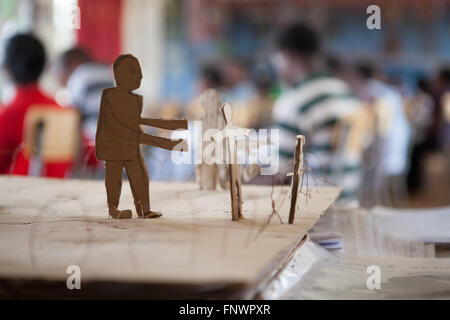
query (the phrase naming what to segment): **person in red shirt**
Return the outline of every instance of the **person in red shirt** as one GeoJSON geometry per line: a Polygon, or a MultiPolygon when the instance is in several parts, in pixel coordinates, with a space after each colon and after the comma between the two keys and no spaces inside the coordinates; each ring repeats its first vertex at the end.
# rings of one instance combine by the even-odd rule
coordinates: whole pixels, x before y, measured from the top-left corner
{"type": "MultiPolygon", "coordinates": [[[[16,88],[16,94],[12,101],[0,110],[0,174],[7,174],[28,175],[30,160],[25,154],[23,148],[23,139],[24,121],[28,108],[44,104],[46,108],[62,108],[52,99],[43,94],[39,88],[37,82],[44,68],[46,60],[46,55],[44,47],[40,41],[34,36],[30,34],[17,34],[9,39],[6,43],[4,61],[4,67],[14,83],[16,88]]],[[[57,177],[61,178],[67,176],[73,164],[73,160],[64,162],[42,163],[42,175],[49,177],[57,177]]]]}

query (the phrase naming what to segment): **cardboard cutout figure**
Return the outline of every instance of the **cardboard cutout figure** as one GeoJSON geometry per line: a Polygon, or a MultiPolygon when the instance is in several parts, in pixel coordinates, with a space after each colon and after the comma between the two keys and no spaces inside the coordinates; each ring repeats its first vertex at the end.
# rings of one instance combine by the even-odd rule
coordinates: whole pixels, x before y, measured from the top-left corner
{"type": "MultiPolygon", "coordinates": [[[[202,111],[204,115],[202,118],[202,137],[207,136],[207,133],[214,129],[223,130],[225,125],[223,115],[221,111],[222,105],[218,91],[213,89],[207,89],[200,97],[200,103],[202,111]]],[[[209,164],[202,161],[201,163],[196,165],[195,168],[196,179],[199,184],[200,189],[205,190],[216,190],[217,184],[223,189],[227,188],[228,179],[227,166],[224,164],[215,163],[209,164]]],[[[211,142],[206,141],[200,145],[198,151],[201,157],[205,153],[211,142]]]]}
{"type": "Polygon", "coordinates": [[[122,172],[125,167],[129,179],[137,213],[139,217],[150,218],[157,218],[162,214],[150,211],[149,186],[149,176],[140,149],[140,143],[169,150],[173,150],[177,146],[176,151],[187,151],[186,141],[182,139],[174,140],[145,134],[139,125],[147,125],[171,130],[180,129],[187,129],[187,120],[181,120],[145,119],[141,117],[143,97],[131,92],[140,87],[142,76],[141,69],[137,58],[130,54],[121,55],[114,61],[113,66],[116,87],[104,89],[102,94],[96,136],[96,155],[98,159],[105,161],[106,176],[105,181],[109,214],[112,218],[121,219],[132,218],[132,210],[118,210],[122,181],[122,172]]]}

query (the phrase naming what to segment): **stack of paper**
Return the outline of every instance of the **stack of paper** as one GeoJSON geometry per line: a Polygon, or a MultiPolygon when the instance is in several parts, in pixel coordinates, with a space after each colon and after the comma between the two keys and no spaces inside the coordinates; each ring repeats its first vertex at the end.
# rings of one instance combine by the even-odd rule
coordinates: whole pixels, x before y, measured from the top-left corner
{"type": "Polygon", "coordinates": [[[323,233],[313,231],[309,233],[311,240],[315,242],[325,248],[329,250],[337,250],[343,252],[343,235],[338,233],[333,232],[323,233]]]}

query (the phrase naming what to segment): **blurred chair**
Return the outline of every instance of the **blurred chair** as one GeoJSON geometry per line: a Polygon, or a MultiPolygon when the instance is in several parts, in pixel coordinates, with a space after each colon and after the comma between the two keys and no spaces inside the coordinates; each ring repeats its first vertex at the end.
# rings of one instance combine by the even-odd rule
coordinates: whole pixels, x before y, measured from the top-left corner
{"type": "Polygon", "coordinates": [[[76,162],[81,134],[79,113],[75,110],[70,108],[62,109],[40,105],[30,107],[25,116],[24,129],[24,154],[30,160],[29,175],[35,176],[39,176],[43,175],[44,170],[63,170],[66,175],[76,162]]]}

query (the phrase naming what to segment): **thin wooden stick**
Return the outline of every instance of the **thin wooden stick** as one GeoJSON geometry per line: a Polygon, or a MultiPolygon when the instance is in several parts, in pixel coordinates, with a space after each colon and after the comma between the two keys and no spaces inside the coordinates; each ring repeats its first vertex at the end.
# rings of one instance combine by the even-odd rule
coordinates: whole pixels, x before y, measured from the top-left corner
{"type": "Polygon", "coordinates": [[[230,137],[227,137],[229,148],[230,162],[229,166],[230,192],[231,197],[232,217],[232,221],[237,221],[242,217],[241,188],[239,164],[237,164],[237,152],[236,147],[235,140],[230,137]],[[234,150],[231,150],[232,144],[234,144],[234,150]]]}
{"type": "MultiPolygon", "coordinates": [[[[229,173],[230,193],[231,197],[232,219],[233,221],[237,221],[243,217],[242,212],[242,202],[241,177],[240,164],[238,164],[237,143],[234,135],[228,136],[226,133],[226,137],[228,144],[228,151],[230,163],[229,166],[229,173]]],[[[221,110],[225,124],[225,133],[228,127],[228,129],[234,130],[231,122],[232,116],[231,108],[228,103],[224,103],[221,110]]]]}
{"type": "Polygon", "coordinates": [[[303,146],[305,142],[305,137],[302,135],[297,135],[296,149],[294,157],[294,169],[292,183],[291,200],[289,216],[289,224],[293,224],[295,215],[298,193],[299,184],[301,173],[300,171],[303,170],[303,146]]]}

